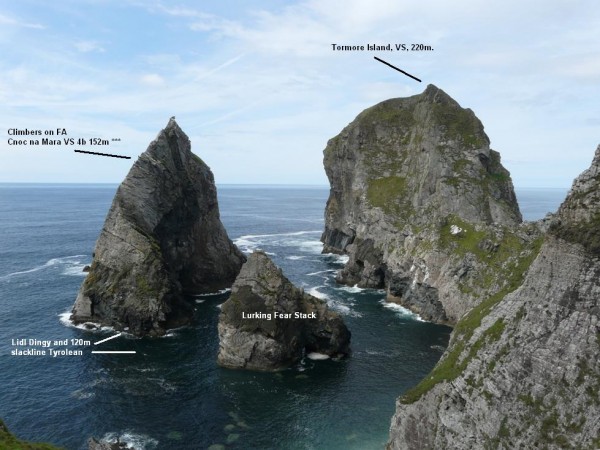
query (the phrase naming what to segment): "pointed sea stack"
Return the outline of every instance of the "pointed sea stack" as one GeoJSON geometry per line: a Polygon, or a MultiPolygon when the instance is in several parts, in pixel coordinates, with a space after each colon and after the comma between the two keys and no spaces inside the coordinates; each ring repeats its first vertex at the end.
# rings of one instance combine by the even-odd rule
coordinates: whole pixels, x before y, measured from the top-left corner
{"type": "Polygon", "coordinates": [[[192,306],[183,298],[187,294],[214,292],[231,286],[246,258],[230,240],[220,220],[214,176],[208,166],[191,151],[189,139],[172,118],[167,125],[134,164],[117,191],[95,247],[93,262],[77,297],[71,317],[74,322],[98,322],[139,335],[161,335],[169,328],[189,323],[192,316],[192,306]]]}
{"type": "Polygon", "coordinates": [[[482,124],[471,110],[463,108],[441,89],[430,84],[423,93],[411,97],[386,100],[364,111],[337,136],[329,141],[324,152],[324,165],[331,187],[325,214],[324,252],[349,254],[349,262],[338,276],[338,281],[345,284],[387,289],[389,301],[398,302],[431,321],[453,324],[482,298],[506,288],[512,272],[529,262],[536,249],[534,242],[540,231],[534,226],[523,225],[509,172],[501,165],[499,153],[491,149],[482,124]]]}
{"type": "Polygon", "coordinates": [[[388,450],[406,450],[431,448],[466,449],[600,449],[600,145],[591,166],[574,181],[572,188],[553,220],[537,258],[532,263],[521,286],[506,296],[489,298],[466,315],[456,326],[449,347],[432,372],[417,386],[398,399],[396,413],[392,419],[388,450]]]}
{"type": "Polygon", "coordinates": [[[349,353],[350,333],[339,314],[328,309],[325,302],[307,294],[293,285],[263,252],[257,251],[252,254],[244,265],[233,286],[231,296],[222,306],[218,328],[220,342],[219,347],[218,364],[228,368],[264,371],[274,371],[288,367],[302,357],[304,353],[319,353],[338,358],[349,353]]]}

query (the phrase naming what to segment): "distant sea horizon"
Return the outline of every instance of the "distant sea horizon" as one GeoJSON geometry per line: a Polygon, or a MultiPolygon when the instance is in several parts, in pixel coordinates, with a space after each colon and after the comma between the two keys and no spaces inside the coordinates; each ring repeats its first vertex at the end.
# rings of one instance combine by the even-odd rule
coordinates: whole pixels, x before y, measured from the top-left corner
{"type": "MultiPolygon", "coordinates": [[[[118,186],[121,182],[35,182],[29,181],[11,182],[13,181],[6,182],[0,181],[0,185],[5,186],[16,186],[20,185],[27,186],[40,186],[44,185],[61,186],[67,187],[72,186],[118,186]]],[[[217,187],[221,186],[226,187],[236,187],[236,188],[248,186],[249,187],[274,188],[280,187],[293,188],[329,188],[329,184],[301,184],[261,183],[220,183],[216,182],[217,187]]],[[[561,190],[568,191],[572,186],[546,187],[548,186],[516,186],[513,188],[517,191],[522,190],[561,190]]]]}

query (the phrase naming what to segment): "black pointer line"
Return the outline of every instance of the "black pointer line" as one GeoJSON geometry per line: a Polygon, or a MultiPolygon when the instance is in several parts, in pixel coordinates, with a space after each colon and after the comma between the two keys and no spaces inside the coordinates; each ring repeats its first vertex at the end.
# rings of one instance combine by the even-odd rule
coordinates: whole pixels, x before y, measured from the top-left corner
{"type": "Polygon", "coordinates": [[[411,78],[419,82],[423,81],[422,80],[402,70],[383,60],[375,56],[374,55],[374,59],[394,69],[411,78]]]}
{"type": "Polygon", "coordinates": [[[119,155],[102,153],[94,152],[79,150],[74,150],[74,152],[87,154],[103,156],[110,157],[126,159],[131,159],[131,157],[119,155]]]}

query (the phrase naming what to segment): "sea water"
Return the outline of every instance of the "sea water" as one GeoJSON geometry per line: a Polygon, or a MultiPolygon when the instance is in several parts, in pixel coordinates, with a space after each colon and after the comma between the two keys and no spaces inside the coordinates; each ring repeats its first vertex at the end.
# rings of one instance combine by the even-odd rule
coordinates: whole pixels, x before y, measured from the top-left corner
{"type": "MultiPolygon", "coordinates": [[[[196,310],[194,325],[171,331],[166,337],[137,339],[126,334],[95,347],[93,343],[116,334],[108,327],[93,332],[71,326],[68,315],[84,276],[83,267],[91,262],[92,250],[115,192],[116,185],[0,185],[0,415],[15,434],[24,439],[48,441],[69,449],[84,449],[89,436],[127,442],[138,449],[202,449],[217,444],[233,449],[381,449],[385,443],[396,398],[423,378],[432,369],[448,343],[450,328],[425,322],[400,306],[385,303],[383,291],[336,285],[334,277],[347,258],[322,253],[323,212],[329,189],[299,187],[219,186],[220,214],[231,238],[245,253],[259,248],[267,252],[288,278],[341,313],[352,334],[352,356],[342,361],[323,360],[315,354],[289,369],[278,373],[260,373],[222,369],[216,365],[218,307],[227,297],[227,292],[193,298],[196,310]],[[82,353],[53,357],[11,355],[20,339],[65,342],[65,348],[82,353]],[[133,354],[91,354],[97,349],[137,352],[133,354]],[[69,347],[71,341],[84,344],[69,347]]],[[[557,208],[567,190],[518,190],[525,219],[534,220],[557,208]]]]}

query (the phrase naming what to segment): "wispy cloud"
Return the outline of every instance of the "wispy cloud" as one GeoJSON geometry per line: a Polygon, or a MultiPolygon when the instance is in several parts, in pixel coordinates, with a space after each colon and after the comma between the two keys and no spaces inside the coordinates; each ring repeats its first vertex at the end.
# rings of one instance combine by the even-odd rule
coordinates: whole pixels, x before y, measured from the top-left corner
{"type": "MultiPolygon", "coordinates": [[[[577,172],[567,172],[560,156],[568,148],[573,165],[589,163],[588,153],[595,147],[594,122],[597,100],[589,91],[600,86],[600,56],[594,44],[600,41],[600,7],[588,1],[585,8],[573,8],[570,1],[537,2],[464,0],[460,8],[444,0],[425,0],[415,3],[392,0],[286,1],[275,7],[236,4],[179,0],[176,7],[164,1],[117,0],[89,1],[83,7],[23,2],[26,6],[0,15],[0,40],[4,66],[0,73],[0,120],[13,126],[68,126],[77,131],[94,129],[101,135],[120,128],[129,150],[140,153],[170,116],[175,114],[221,182],[326,182],[321,163],[324,144],[363,109],[387,98],[418,94],[427,82],[434,82],[481,117],[495,148],[502,152],[504,161],[515,161],[515,167],[509,167],[518,184],[545,184],[544,179],[563,179],[566,186],[577,172]],[[386,59],[425,80],[421,85],[373,62],[371,52],[333,52],[330,44],[421,43],[435,47],[431,52],[389,52],[386,59]],[[65,23],[86,23],[85,36],[65,23]],[[539,166],[519,166],[520,160],[539,161],[539,166]],[[36,23],[36,17],[44,17],[45,27],[36,23]],[[231,167],[234,154],[239,168],[231,167]],[[107,20],[118,13],[119,21],[107,20]]],[[[81,169],[81,177],[118,181],[124,173],[110,171],[108,164],[103,172],[81,169]]],[[[56,154],[57,169],[64,167],[63,177],[70,180],[70,155],[56,154]]],[[[5,173],[28,171],[15,158],[5,173]]]]}
{"type": "Polygon", "coordinates": [[[97,51],[95,52],[105,52],[105,50],[98,42],[92,41],[82,40],[84,41],[79,41],[74,44],[75,48],[80,52],[85,53],[97,51]]]}
{"type": "Polygon", "coordinates": [[[22,27],[23,28],[39,29],[41,30],[46,28],[44,26],[38,23],[32,23],[13,17],[5,15],[0,13],[0,24],[8,26],[22,27]]]}
{"type": "Polygon", "coordinates": [[[146,74],[141,76],[140,80],[144,85],[155,87],[162,86],[166,83],[165,82],[164,78],[157,74],[153,73],[151,74],[146,74]]]}

